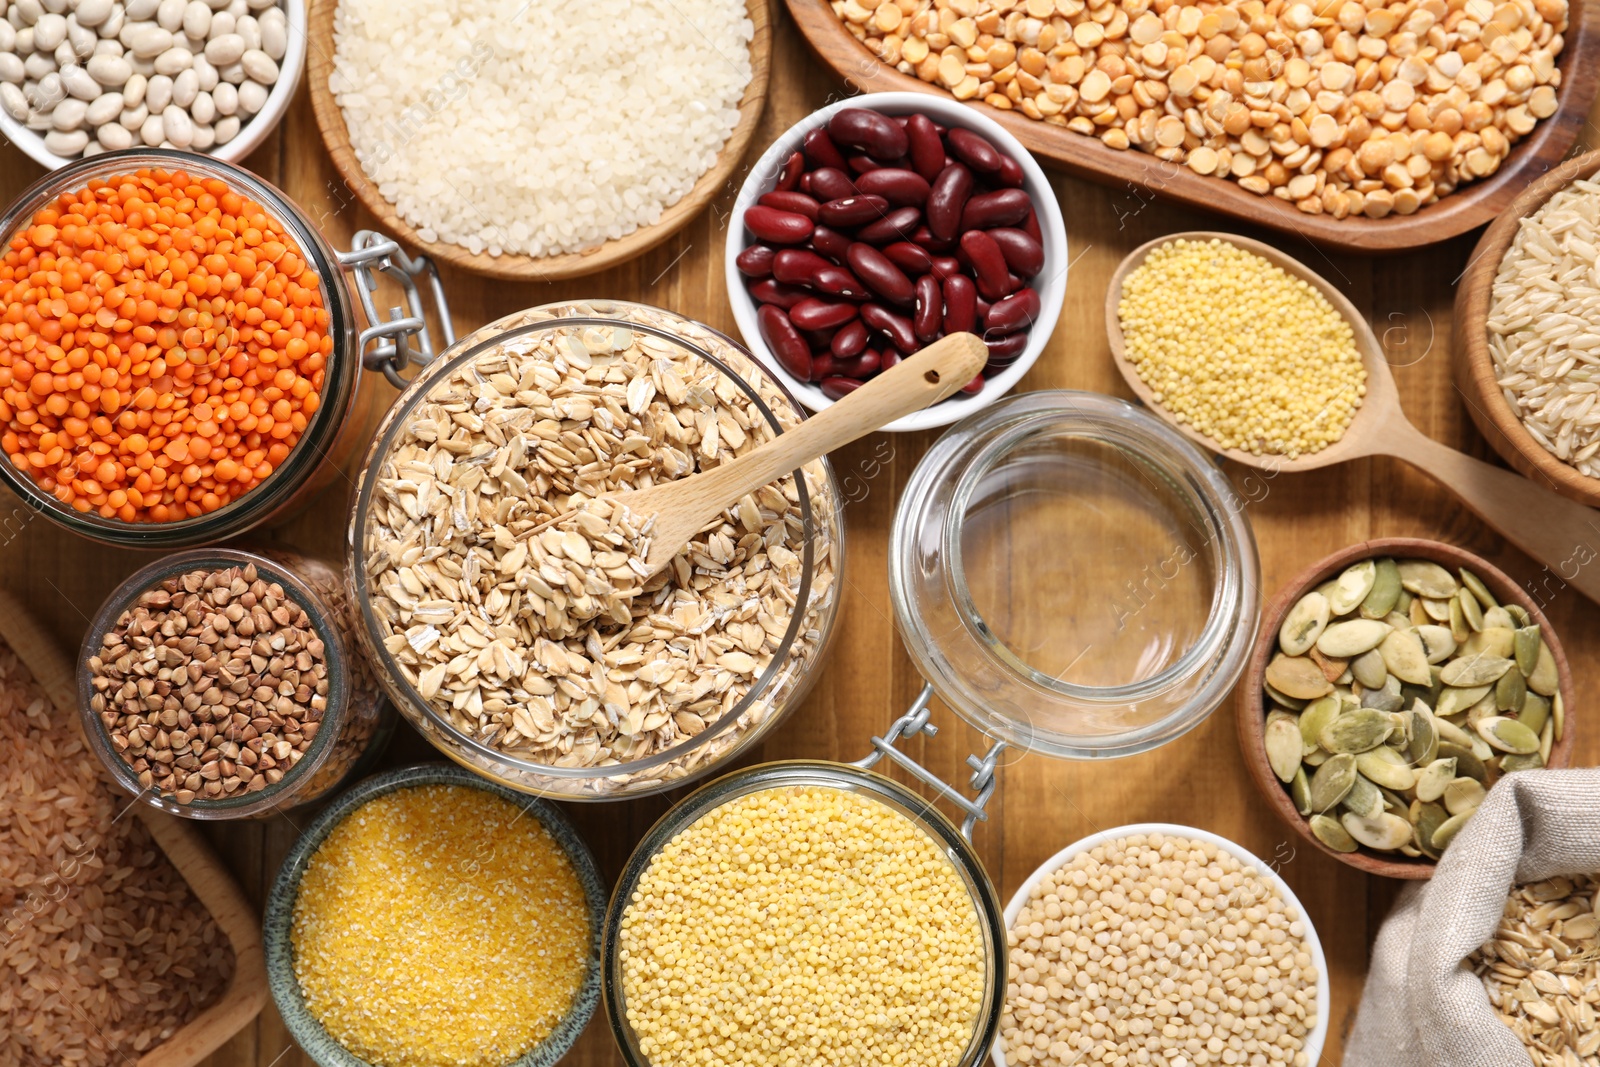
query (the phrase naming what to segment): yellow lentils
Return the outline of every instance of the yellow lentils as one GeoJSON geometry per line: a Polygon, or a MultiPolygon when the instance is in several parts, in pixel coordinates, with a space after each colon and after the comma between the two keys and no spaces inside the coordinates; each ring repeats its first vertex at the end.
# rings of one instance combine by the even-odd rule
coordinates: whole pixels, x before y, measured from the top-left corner
{"type": "Polygon", "coordinates": [[[761,1067],[903,1064],[919,1067],[956,1067],[974,1034],[985,981],[983,938],[971,892],[933,839],[904,815],[873,799],[830,787],[800,786],[764,790],[727,802],[676,835],[650,863],[622,916],[620,951],[627,1018],[653,1067],[757,1065],[761,1067]]]}
{"type": "Polygon", "coordinates": [[[563,849],[537,820],[498,796],[467,786],[431,785],[406,788],[375,798],[345,817],[313,855],[301,882],[291,931],[295,971],[310,1013],[350,1052],[380,1067],[503,1067],[549,1035],[571,1006],[590,964],[591,928],[584,889],[563,849]]]}
{"type": "Polygon", "coordinates": [[[1118,310],[1127,361],[1152,392],[1154,401],[1181,422],[1223,447],[1293,459],[1336,443],[1348,428],[1366,392],[1366,375],[1350,324],[1316,288],[1256,254],[1217,239],[1202,242],[1179,239],[1159,246],[1124,279],[1118,310]]]}

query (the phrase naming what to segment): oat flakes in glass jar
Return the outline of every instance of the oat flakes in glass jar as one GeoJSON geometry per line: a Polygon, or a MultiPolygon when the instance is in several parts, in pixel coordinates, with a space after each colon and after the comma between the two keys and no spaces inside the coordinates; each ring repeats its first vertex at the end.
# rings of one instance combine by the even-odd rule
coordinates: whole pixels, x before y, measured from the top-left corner
{"type": "Polygon", "coordinates": [[[819,460],[735,503],[662,572],[644,581],[627,570],[627,552],[607,550],[605,529],[581,546],[542,525],[592,496],[690,475],[742,454],[804,418],[794,399],[727,336],[672,313],[628,302],[546,305],[501,319],[459,342],[423,371],[386,415],[362,473],[347,546],[352,594],[380,682],[405,717],[450,758],[512,788],[569,799],[600,800],[664,791],[710,772],[755,742],[805,697],[832,633],[843,553],[840,491],[826,460],[819,460]],[[620,609],[610,593],[627,587],[620,609]]]}
{"type": "Polygon", "coordinates": [[[134,573],[111,594],[89,628],[77,670],[82,724],[91,746],[122,788],[159,810],[201,821],[257,817],[318,800],[369,770],[393,733],[395,719],[352,633],[354,619],[339,569],[325,561],[278,549],[209,548],[175,553],[134,573]]]}

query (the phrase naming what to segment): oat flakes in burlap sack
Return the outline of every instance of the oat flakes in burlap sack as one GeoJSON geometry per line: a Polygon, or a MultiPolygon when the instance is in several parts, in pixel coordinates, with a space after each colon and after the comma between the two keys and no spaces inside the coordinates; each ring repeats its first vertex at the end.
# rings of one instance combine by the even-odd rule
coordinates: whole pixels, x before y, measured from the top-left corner
{"type": "Polygon", "coordinates": [[[1432,879],[1406,888],[1380,931],[1354,1029],[1347,1045],[1344,1067],[1526,1067],[1532,1059],[1520,1041],[1494,1013],[1480,978],[1464,965],[1465,958],[1494,934],[1511,886],[1558,876],[1600,872],[1600,770],[1519,771],[1502,779],[1446,851],[1432,879]]]}

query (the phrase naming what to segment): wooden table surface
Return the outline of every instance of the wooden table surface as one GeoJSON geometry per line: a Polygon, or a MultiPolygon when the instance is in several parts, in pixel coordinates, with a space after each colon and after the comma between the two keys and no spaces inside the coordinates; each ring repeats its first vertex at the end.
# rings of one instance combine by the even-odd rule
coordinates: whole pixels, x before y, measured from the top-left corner
{"type": "MultiPolygon", "coordinates": [[[[1357,1005],[1372,941],[1400,884],[1367,877],[1302,846],[1255,795],[1236,748],[1232,698],[1203,725],[1164,749],[1099,764],[1026,755],[1007,762],[976,845],[1004,900],[1037,865],[1069,842],[1094,831],[1137,821],[1182,821],[1225,835],[1277,865],[1306,905],[1327,949],[1333,980],[1330,1038],[1322,1064],[1337,1065],[1357,1005]]],[[[1600,608],[1569,591],[1476,520],[1425,475],[1388,460],[1364,460],[1328,470],[1257,481],[1249,511],[1260,547],[1265,597],[1310,562],[1362,538],[1393,535],[1433,537],[1477,551],[1526,583],[1538,583],[1570,656],[1579,693],[1600,687],[1600,608]]],[[[887,541],[893,505],[936,433],[868,437],[834,455],[838,471],[865,486],[846,510],[849,543],[844,602],[833,652],[810,698],[763,746],[757,758],[858,758],[922,685],[895,631],[886,587],[887,541]]],[[[736,334],[722,279],[723,242],[733,195],[752,158],[793,122],[848,90],[808,52],[778,4],[770,97],[753,149],[713,206],[660,248],[619,269],[559,284],[508,284],[448,270],[444,276],[458,332],[524,307],[566,298],[607,297],[654,303],[736,334]]],[[[1374,258],[1324,254],[1306,242],[1253,231],[1332,278],[1372,322],[1392,363],[1408,416],[1433,437],[1477,455],[1493,456],[1472,428],[1450,376],[1451,287],[1469,258],[1473,235],[1425,251],[1374,258]]],[[[1106,188],[1054,172],[1051,178],[1066,218],[1072,262],[1065,306],[1050,345],[1019,389],[1072,388],[1129,396],[1110,362],[1103,326],[1103,290],[1116,263],[1134,246],[1167,233],[1198,228],[1237,229],[1222,218],[1169,206],[1137,187],[1106,188]]],[[[101,600],[147,557],[80,541],[39,520],[0,489],[0,583],[20,595],[63,645],[74,650],[101,600]]],[[[374,225],[327,161],[304,86],[281,127],[245,164],[286,190],[341,248],[355,230],[374,225]]],[[[213,825],[205,830],[253,900],[260,901],[308,813],[294,810],[265,822],[213,825]]],[[[566,806],[610,879],[616,877],[636,840],[678,794],[632,802],[566,806]]],[[[270,1008],[208,1061],[214,1067],[264,1067],[307,1063],[270,1008]]],[[[349,485],[337,485],[298,518],[264,536],[334,558],[339,551],[349,485]]],[[[985,742],[945,708],[936,707],[939,737],[914,743],[911,750],[950,781],[965,781],[963,760],[985,742]]],[[[602,1011],[565,1062],[580,1067],[620,1063],[602,1011]]],[[[7,144],[0,149],[0,199],[9,202],[41,169],[7,144]]],[[[392,766],[429,758],[434,750],[404,726],[386,758],[392,766]]],[[[1600,764],[1600,731],[1580,722],[1575,764],[1600,764]]],[[[1600,142],[1593,116],[1585,145],[1600,142]]],[[[388,390],[375,375],[367,387],[388,390]]]]}

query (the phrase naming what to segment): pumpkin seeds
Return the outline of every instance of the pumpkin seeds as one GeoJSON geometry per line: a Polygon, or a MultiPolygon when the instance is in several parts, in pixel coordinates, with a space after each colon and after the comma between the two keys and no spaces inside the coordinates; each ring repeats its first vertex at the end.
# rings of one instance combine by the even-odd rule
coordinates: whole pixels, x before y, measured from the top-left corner
{"type": "Polygon", "coordinates": [[[1301,597],[1285,614],[1263,683],[1269,701],[1264,740],[1268,762],[1319,842],[1339,852],[1367,848],[1418,858],[1438,859],[1500,774],[1544,766],[1565,725],[1554,655],[1529,611],[1517,603],[1501,604],[1479,575],[1464,567],[1455,573],[1431,560],[1379,557],[1354,563],[1301,597]]]}
{"type": "Polygon", "coordinates": [[[1286,784],[1292,781],[1301,766],[1303,742],[1298,723],[1286,717],[1268,724],[1266,730],[1265,745],[1270,765],[1279,779],[1286,784]]]}
{"type": "Polygon", "coordinates": [[[1507,717],[1493,716],[1482,720],[1476,724],[1477,733],[1493,748],[1502,752],[1524,755],[1540,751],[1540,735],[1521,722],[1507,717]]]}
{"type": "Polygon", "coordinates": [[[1323,814],[1315,814],[1310,817],[1309,824],[1313,834],[1318,841],[1336,852],[1349,853],[1357,851],[1359,847],[1358,843],[1346,830],[1339,820],[1323,814]]]}
{"type": "Polygon", "coordinates": [[[1287,656],[1302,656],[1314,645],[1328,623],[1331,615],[1328,598],[1321,593],[1313,591],[1302,597],[1287,613],[1279,630],[1279,647],[1287,656]]]}

